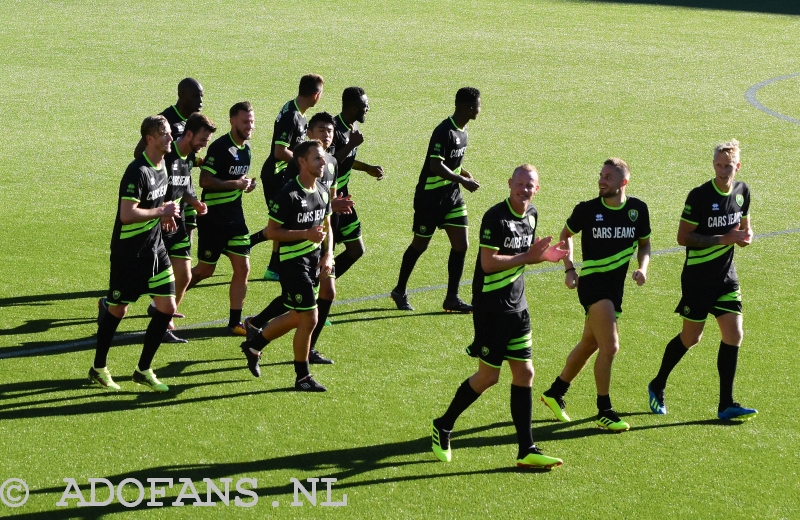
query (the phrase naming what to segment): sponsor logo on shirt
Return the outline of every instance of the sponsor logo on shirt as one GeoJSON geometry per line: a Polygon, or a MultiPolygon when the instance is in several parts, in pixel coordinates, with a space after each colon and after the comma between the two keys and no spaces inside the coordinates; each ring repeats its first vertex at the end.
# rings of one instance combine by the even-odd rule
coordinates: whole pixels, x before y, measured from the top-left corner
{"type": "Polygon", "coordinates": [[[725,227],[731,225],[737,224],[740,222],[742,215],[742,211],[731,213],[731,214],[708,218],[708,228],[717,227],[725,227]]]}
{"type": "Polygon", "coordinates": [[[133,193],[135,190],[135,185],[131,183],[127,186],[127,190],[129,193],[133,193]]]}
{"type": "Polygon", "coordinates": [[[188,186],[191,181],[191,176],[171,176],[169,180],[169,184],[175,186],[188,186]]]}
{"type": "Polygon", "coordinates": [[[325,209],[320,209],[307,212],[302,212],[297,215],[297,223],[303,223],[321,221],[324,217],[325,209]]]}
{"type": "Polygon", "coordinates": [[[166,184],[148,193],[147,200],[154,200],[163,197],[166,193],[168,185],[166,184]]]}
{"type": "Polygon", "coordinates": [[[234,158],[234,159],[238,161],[239,160],[238,153],[239,149],[235,146],[231,146],[228,150],[234,158]]]}
{"type": "Polygon", "coordinates": [[[715,203],[713,203],[712,206],[712,211],[718,211],[719,209],[719,204],[715,203]]]}
{"type": "Polygon", "coordinates": [[[462,147],[454,150],[451,150],[450,154],[450,158],[452,158],[463,157],[465,153],[466,147],[462,147]]]}
{"type": "Polygon", "coordinates": [[[598,222],[602,222],[603,220],[603,215],[601,214],[597,214],[596,217],[596,221],[598,222]]]}
{"type": "Polygon", "coordinates": [[[506,237],[503,244],[505,248],[514,249],[518,249],[525,248],[530,246],[532,242],[533,235],[523,235],[525,236],[513,237],[506,237]]]}
{"type": "Polygon", "coordinates": [[[596,227],[592,228],[592,232],[593,238],[606,239],[631,238],[635,238],[636,234],[636,228],[632,226],[628,227],[623,226],[621,227],[596,227]]]}
{"type": "Polygon", "coordinates": [[[242,165],[238,166],[231,166],[229,169],[229,175],[237,177],[246,176],[249,170],[249,165],[242,165]]]}
{"type": "Polygon", "coordinates": [[[692,209],[691,205],[686,204],[684,208],[684,214],[688,214],[687,215],[691,213],[692,209]]]}

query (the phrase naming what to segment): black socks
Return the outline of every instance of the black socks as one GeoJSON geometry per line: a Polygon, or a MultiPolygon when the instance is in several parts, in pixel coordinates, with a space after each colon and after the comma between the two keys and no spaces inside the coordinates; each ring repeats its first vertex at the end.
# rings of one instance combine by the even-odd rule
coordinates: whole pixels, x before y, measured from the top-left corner
{"type": "Polygon", "coordinates": [[[519,446],[518,455],[518,459],[524,458],[527,454],[530,447],[534,445],[531,428],[532,410],[532,389],[529,387],[521,387],[511,384],[510,401],[511,416],[515,426],[519,446]]]}
{"type": "Polygon", "coordinates": [[[458,295],[458,288],[461,277],[463,273],[466,252],[461,252],[451,249],[448,260],[448,284],[447,295],[458,295]]]}
{"type": "Polygon", "coordinates": [[[409,246],[403,256],[397,286],[396,284],[395,291],[405,295],[408,281],[417,261],[423,252],[416,249],[412,246],[409,246]]]}
{"type": "Polygon", "coordinates": [[[170,322],[172,318],[172,314],[164,314],[155,308],[150,322],[146,330],[143,349],[138,364],[138,369],[143,372],[151,368],[152,361],[159,347],[170,322]]]}
{"type": "Polygon", "coordinates": [[[683,344],[679,334],[671,340],[666,347],[662,360],[661,366],[658,373],[651,383],[651,387],[656,391],[665,389],[668,377],[673,369],[677,365],[688,350],[683,344]]]}
{"type": "Polygon", "coordinates": [[[466,409],[478,399],[481,395],[473,390],[469,383],[469,379],[466,379],[459,387],[450,405],[444,415],[437,420],[439,426],[446,430],[452,430],[457,419],[466,409]]]}
{"type": "Polygon", "coordinates": [[[718,353],[717,364],[720,380],[720,396],[719,411],[723,411],[734,403],[733,394],[734,380],[737,366],[739,347],[734,345],[727,344],[721,341],[718,353]]]}

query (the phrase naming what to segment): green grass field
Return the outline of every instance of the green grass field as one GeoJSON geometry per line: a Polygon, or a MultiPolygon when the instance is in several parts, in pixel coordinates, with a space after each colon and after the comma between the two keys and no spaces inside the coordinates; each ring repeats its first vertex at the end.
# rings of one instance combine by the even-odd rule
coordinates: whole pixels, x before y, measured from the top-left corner
{"type": "MultiPolygon", "coordinates": [[[[17,510],[0,503],[0,517],[35,518],[795,518],[800,517],[797,390],[800,282],[792,266],[800,253],[797,148],[800,126],[759,111],[745,100],[745,91],[763,81],[800,72],[797,38],[800,20],[791,9],[756,12],[629,3],[568,1],[321,2],[305,4],[244,0],[226,7],[216,2],[27,2],[8,0],[1,15],[0,119],[6,132],[0,190],[0,482],[22,478],[30,489],[30,500],[17,510]],[[388,176],[381,183],[357,174],[350,183],[364,226],[367,255],[338,283],[338,303],[318,347],[337,362],[313,371],[331,391],[319,396],[288,392],[293,377],[289,336],[265,350],[261,380],[249,376],[236,339],[223,334],[230,267],[223,259],[217,276],[188,293],[179,332],[191,343],[162,346],[154,362],[156,373],[172,390],[167,396],[144,392],[129,379],[141,349],[141,335],[118,336],[108,362],[123,391],[108,394],[85,385],[94,350],[96,301],[108,288],[108,250],[120,177],[131,157],[141,120],[175,102],[177,81],[196,76],[206,89],[204,112],[227,132],[227,109],[244,98],[255,105],[254,174],[267,157],[274,117],[307,71],[324,75],[327,84],[318,109],[338,113],[342,88],[355,84],[365,88],[371,103],[358,159],[383,166],[388,176]],[[448,248],[444,234],[437,235],[410,280],[415,313],[398,313],[387,296],[411,237],[412,195],[432,128],[452,111],[455,90],[469,84],[482,90],[483,112],[471,125],[466,165],[482,184],[480,191],[465,196],[473,225],[464,280],[471,279],[480,216],[507,195],[506,180],[514,166],[527,161],[539,167],[542,189],[536,197],[542,235],[557,234],[575,203],[596,196],[596,177],[604,158],[620,155],[632,165],[630,192],[651,206],[653,258],[645,287],[628,286],[612,389],[615,408],[633,425],[630,432],[614,436],[594,428],[595,390],[590,367],[577,379],[568,397],[571,424],[556,423],[538,401],[534,402],[533,436],[545,452],[565,459],[564,466],[551,472],[517,472],[515,435],[508,408],[509,373],[460,418],[453,436],[454,462],[442,465],[430,451],[429,420],[443,412],[457,387],[476,367],[462,350],[472,339],[471,317],[441,314],[448,248]],[[761,413],[743,425],[716,421],[718,329],[710,323],[702,343],[683,360],[667,386],[668,416],[648,412],[646,385],[658,368],[665,344],[681,327],[674,314],[683,257],[674,240],[687,190],[710,178],[712,146],[733,136],[743,142],[741,179],[751,185],[755,244],[735,254],[745,299],[745,339],[739,362],[736,397],[761,413]],[[103,477],[116,485],[125,479],[174,478],[163,507],[148,507],[126,508],[117,500],[105,507],[56,507],[70,477],[76,480],[89,501],[88,479],[103,477]],[[191,478],[205,499],[205,479],[256,479],[256,507],[227,507],[170,507],[182,488],[179,478],[191,478]],[[292,508],[294,479],[334,478],[332,501],[347,495],[348,507],[322,507],[324,483],[318,504],[292,508]]],[[[526,278],[534,337],[535,397],[550,385],[580,334],[583,316],[575,293],[564,289],[561,271],[535,265],[526,278]]],[[[800,76],[762,87],[757,100],[777,113],[800,120],[800,76]]],[[[245,314],[255,314],[278,293],[278,285],[259,281],[271,248],[256,247],[245,314]]],[[[251,230],[266,224],[266,211],[260,189],[243,200],[251,230]]],[[[120,333],[144,331],[146,300],[138,301],[120,327],[120,333]]],[[[121,496],[130,502],[138,495],[130,484],[121,496]]]]}

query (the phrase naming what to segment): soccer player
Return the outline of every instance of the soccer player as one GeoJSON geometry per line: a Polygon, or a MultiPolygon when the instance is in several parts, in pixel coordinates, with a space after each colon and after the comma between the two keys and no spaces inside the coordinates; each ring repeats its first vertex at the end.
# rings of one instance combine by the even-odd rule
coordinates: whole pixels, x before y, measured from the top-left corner
{"type": "Polygon", "coordinates": [[[137,367],[133,373],[133,381],[159,392],[168,392],[168,387],[157,379],[152,369],[151,364],[176,308],[174,295],[175,289],[173,271],[162,238],[160,222],[162,218],[175,218],[179,216],[179,208],[175,203],[164,199],[168,189],[168,178],[163,158],[170,149],[172,140],[169,124],[162,115],[146,117],[141,126],[141,134],[146,143],[145,149],[140,157],[129,164],[121,180],[118,207],[111,243],[109,291],[107,297],[99,299],[98,331],[94,363],[88,373],[90,382],[106,389],[120,390],[120,386],[115,383],[107,367],[107,358],[115,332],[129,305],[145,293],[154,298],[156,310],[146,330],[143,348],[137,367]]]}
{"type": "Polygon", "coordinates": [[[467,313],[472,312],[472,306],[462,301],[458,295],[458,287],[463,270],[466,252],[468,248],[468,225],[466,205],[462,198],[459,184],[472,193],[479,188],[479,184],[462,165],[467,145],[467,123],[477,118],[481,107],[480,93],[477,88],[465,87],[457,90],[454,114],[440,123],[433,132],[414,196],[413,240],[403,256],[397,285],[390,293],[399,310],[413,311],[406,292],[407,283],[418,259],[424,253],[437,227],[445,229],[451,245],[448,263],[448,290],[443,305],[444,311],[467,313]]]}
{"type": "MultiPolygon", "coordinates": [[[[216,126],[206,116],[199,113],[193,113],[186,121],[184,134],[173,143],[172,149],[164,158],[169,178],[169,188],[166,196],[168,200],[190,206],[197,214],[204,215],[207,211],[207,205],[196,198],[191,175],[191,170],[196,160],[195,154],[207,146],[216,126]]],[[[163,239],[175,274],[176,308],[180,304],[191,279],[191,239],[184,225],[184,218],[180,218],[168,220],[162,227],[163,239]]],[[[168,328],[163,341],[170,343],[186,343],[186,340],[177,336],[168,328]]],[[[151,306],[147,308],[150,315],[155,311],[155,307],[151,306]]],[[[170,321],[170,328],[174,326],[170,321]]]]}
{"type": "Polygon", "coordinates": [[[599,175],[599,197],[576,205],[559,238],[567,243],[568,253],[564,260],[566,286],[570,289],[577,288],[579,300],[586,313],[582,337],[568,356],[565,367],[552,385],[541,397],[542,402],[549,407],[557,419],[563,422],[571,420],[565,412],[564,397],[571,383],[583,369],[592,355],[598,351],[594,366],[598,414],[595,424],[614,433],[629,430],[630,425],[619,417],[613,409],[610,397],[610,384],[612,364],[619,347],[617,318],[621,315],[624,286],[630,260],[638,248],[637,256],[639,267],[631,276],[638,286],[645,284],[650,257],[650,238],[651,230],[647,205],[639,199],[626,196],[625,191],[630,179],[630,169],[622,159],[612,158],[605,161],[599,175]],[[581,233],[583,261],[579,277],[573,263],[573,234],[581,233]]]}
{"type": "Polygon", "coordinates": [[[675,310],[683,319],[682,331],[667,344],[658,374],[648,385],[651,412],[658,414],[666,414],[664,391],[670,373],[690,348],[700,343],[708,313],[716,318],[721,334],[717,363],[720,380],[719,419],[728,420],[735,419],[746,420],[756,416],[757,410],[743,406],[733,400],[733,390],[739,351],[743,338],[742,317],[742,297],[737,275],[733,262],[734,246],[746,247],[752,242],[753,232],[750,223],[750,189],[744,182],[734,180],[741,166],[739,141],[734,140],[716,145],[713,155],[714,178],[691,191],[686,200],[677,235],[678,244],[686,247],[686,257],[681,277],[682,297],[675,310]]]}
{"type": "Polygon", "coordinates": [[[249,369],[255,377],[260,377],[259,359],[263,348],[271,341],[285,334],[292,329],[296,329],[293,341],[294,365],[296,374],[295,389],[301,391],[322,392],[328,390],[316,381],[309,372],[308,359],[311,337],[317,322],[317,308],[315,288],[321,278],[329,277],[333,267],[332,242],[330,230],[331,199],[329,190],[319,182],[325,172],[326,166],[324,149],[319,141],[311,140],[300,144],[295,149],[295,158],[300,170],[299,175],[288,183],[273,199],[270,205],[270,219],[267,229],[267,238],[280,244],[280,280],[284,304],[289,312],[270,321],[261,333],[242,343],[241,348],[247,359],[249,369]]]}
{"type": "MultiPolygon", "coordinates": [[[[261,170],[261,178],[266,202],[268,207],[274,197],[290,179],[286,175],[286,169],[293,157],[293,152],[297,145],[305,141],[307,130],[307,121],[304,114],[310,108],[314,107],[319,101],[323,93],[324,81],[322,77],[316,74],[308,74],[301,77],[297,97],[284,104],[275,120],[270,153],[261,170]]],[[[264,274],[264,279],[271,281],[279,280],[277,269],[279,262],[277,244],[273,244],[273,250],[269,264],[264,274]]],[[[266,240],[263,232],[259,231],[250,237],[251,245],[255,245],[266,240]]]]}
{"type": "MultiPolygon", "coordinates": [[[[323,328],[333,302],[335,298],[335,272],[331,272],[329,276],[320,278],[319,295],[317,299],[318,311],[318,321],[312,334],[309,355],[309,364],[333,364],[333,362],[315,349],[316,342],[323,328]]],[[[350,196],[336,196],[336,180],[338,176],[338,164],[334,156],[325,151],[326,168],[320,182],[330,193],[332,209],[333,213],[347,213],[352,210],[353,204],[350,196]]],[[[312,117],[308,124],[308,138],[320,141],[323,147],[327,148],[332,142],[334,131],[334,118],[328,112],[319,112],[312,117]]],[[[284,303],[282,295],[278,295],[259,315],[244,320],[245,328],[248,332],[249,337],[260,331],[269,321],[288,311],[284,303]]],[[[299,173],[298,162],[292,159],[286,169],[287,178],[294,179],[299,173]]]]}
{"type": "MultiPolygon", "coordinates": [[[[188,117],[193,113],[202,111],[204,91],[202,85],[194,78],[187,77],[180,81],[178,85],[178,99],[175,104],[165,109],[159,114],[166,118],[170,126],[173,140],[175,141],[183,135],[188,117]]],[[[141,138],[134,151],[134,158],[139,158],[146,145],[146,141],[141,138]]]]}
{"type": "Polygon", "coordinates": [[[252,155],[249,141],[254,128],[254,114],[252,105],[246,101],[235,103],[229,110],[231,132],[217,139],[209,147],[201,171],[199,183],[203,190],[201,199],[208,207],[207,213],[198,218],[199,230],[198,257],[199,262],[192,271],[189,289],[212,275],[222,253],[229,258],[233,271],[229,292],[230,308],[228,330],[233,335],[245,336],[246,332],[241,320],[242,309],[247,290],[247,283],[250,270],[249,259],[250,248],[249,235],[242,207],[241,194],[253,192],[257,184],[255,178],[248,178],[252,155]]]}
{"type": "Polygon", "coordinates": [[[457,418],[489,388],[498,382],[502,362],[507,359],[512,375],[510,399],[512,417],[517,433],[518,446],[517,465],[521,467],[554,467],[562,464],[563,460],[545,455],[534,444],[531,432],[533,367],[531,361],[531,349],[532,343],[529,312],[525,295],[524,266],[545,261],[558,262],[568,253],[561,248],[562,243],[551,246],[552,237],[535,240],[538,212],[530,201],[539,188],[538,172],[533,166],[526,164],[516,168],[509,180],[510,195],[506,200],[490,208],[483,217],[479,236],[480,244],[473,281],[473,292],[475,340],[468,352],[479,359],[477,372],[461,384],[444,415],[432,421],[432,450],[442,462],[451,462],[450,436],[457,418]]]}
{"type": "MultiPolygon", "coordinates": [[[[336,118],[335,134],[331,150],[340,165],[341,174],[337,182],[338,193],[343,197],[349,197],[349,180],[353,170],[365,172],[377,180],[383,179],[384,172],[381,166],[367,164],[356,159],[358,147],[364,142],[364,137],[357,126],[364,123],[366,115],[369,110],[369,102],[363,88],[354,86],[344,89],[342,96],[342,111],[336,118]]],[[[339,215],[334,213],[333,219],[335,244],[344,243],[345,251],[336,256],[335,261],[337,277],[341,277],[365,252],[360,220],[354,207],[351,212],[339,215]]]]}

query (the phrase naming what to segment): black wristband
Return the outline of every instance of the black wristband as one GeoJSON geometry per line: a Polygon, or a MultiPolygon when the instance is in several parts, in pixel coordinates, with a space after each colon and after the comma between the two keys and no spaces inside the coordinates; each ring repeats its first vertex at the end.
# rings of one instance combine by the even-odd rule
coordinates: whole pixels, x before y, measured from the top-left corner
{"type": "Polygon", "coordinates": [[[573,266],[572,268],[566,269],[565,268],[565,273],[567,273],[571,271],[575,271],[576,270],[573,266]]]}

